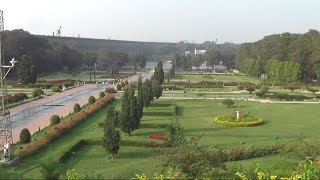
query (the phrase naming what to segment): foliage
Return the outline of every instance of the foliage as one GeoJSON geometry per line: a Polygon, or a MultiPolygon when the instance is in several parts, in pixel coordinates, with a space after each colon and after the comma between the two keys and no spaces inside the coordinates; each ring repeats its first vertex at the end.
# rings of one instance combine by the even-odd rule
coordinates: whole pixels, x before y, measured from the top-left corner
{"type": "Polygon", "coordinates": [[[73,108],[73,112],[76,113],[81,111],[81,106],[77,103],[75,104],[74,104],[73,108]]]}
{"type": "Polygon", "coordinates": [[[75,169],[68,169],[66,173],[67,179],[68,180],[80,180],[80,176],[76,173],[75,169]]]}
{"type": "Polygon", "coordinates": [[[124,92],[122,98],[121,120],[121,130],[126,133],[130,136],[132,131],[139,128],[140,126],[140,121],[139,108],[137,102],[137,98],[135,95],[135,90],[134,86],[130,85],[127,85],[124,90],[124,92]]]}
{"type": "Polygon", "coordinates": [[[31,141],[31,134],[27,128],[24,128],[20,133],[20,143],[23,144],[30,143],[31,141]]]}
{"type": "Polygon", "coordinates": [[[42,89],[38,88],[37,88],[32,91],[32,95],[33,97],[37,97],[44,94],[44,91],[42,89]]]}
{"type": "MultiPolygon", "coordinates": [[[[105,91],[106,95],[107,93],[108,95],[117,93],[117,90],[113,88],[107,88],[105,91]]],[[[118,83],[117,88],[119,90],[122,88],[118,88],[118,86],[119,85],[122,86],[119,84],[118,83]]]]}
{"type": "Polygon", "coordinates": [[[44,135],[31,142],[28,144],[24,145],[23,149],[19,149],[16,153],[18,156],[23,157],[33,154],[37,152],[42,148],[43,148],[56,139],[70,132],[71,130],[82,122],[88,119],[88,117],[99,110],[103,107],[104,107],[114,100],[114,97],[109,96],[105,96],[105,97],[99,99],[92,105],[90,107],[75,114],[75,116],[67,118],[64,122],[65,123],[60,123],[56,125],[48,130],[47,134],[44,135]]]}
{"type": "Polygon", "coordinates": [[[153,177],[148,178],[144,173],[139,173],[134,176],[137,177],[132,179],[141,180],[155,179],[158,180],[164,180],[181,179],[186,179],[185,175],[182,173],[178,171],[176,172],[173,171],[173,169],[169,169],[167,172],[167,174],[163,174],[158,172],[155,172],[153,177]]]}
{"type": "Polygon", "coordinates": [[[52,92],[61,92],[61,89],[59,87],[55,86],[53,87],[52,88],[52,92]]]}
{"type": "Polygon", "coordinates": [[[99,94],[99,98],[101,98],[105,96],[105,94],[102,90],[99,94]]]}
{"type": "Polygon", "coordinates": [[[60,117],[57,115],[53,115],[52,117],[51,115],[50,121],[50,125],[55,125],[60,123],[61,121],[60,117]]]}
{"type": "Polygon", "coordinates": [[[144,96],[142,81],[141,75],[139,75],[137,90],[138,88],[138,95],[137,99],[138,97],[137,102],[139,111],[138,109],[138,111],[140,120],[143,116],[144,100],[144,96]]]}
{"type": "Polygon", "coordinates": [[[153,97],[152,90],[152,81],[148,79],[143,83],[143,93],[144,107],[147,109],[150,105],[151,101],[153,101],[154,95],[153,97]]]}
{"type": "Polygon", "coordinates": [[[255,92],[255,88],[253,87],[249,87],[248,86],[247,91],[251,92],[250,93],[251,95],[254,90],[255,92]]]}
{"type": "Polygon", "coordinates": [[[222,102],[222,104],[227,106],[228,108],[233,105],[234,105],[234,101],[231,99],[224,99],[222,102]]]}
{"type": "Polygon", "coordinates": [[[118,129],[116,129],[117,123],[117,117],[114,111],[114,108],[110,108],[107,114],[107,117],[104,125],[104,129],[103,146],[106,150],[108,152],[112,154],[113,159],[115,158],[115,154],[117,154],[119,150],[120,146],[121,136],[120,138],[120,133],[118,129]]]}
{"type": "Polygon", "coordinates": [[[91,104],[95,103],[96,100],[94,96],[90,96],[88,100],[88,103],[91,104]]]}
{"type": "MultiPolygon", "coordinates": [[[[274,180],[278,179],[285,180],[305,180],[318,179],[320,178],[319,176],[320,172],[318,167],[316,167],[313,161],[308,159],[303,162],[299,164],[299,168],[298,171],[293,171],[289,177],[282,177],[276,174],[276,173],[271,175],[261,168],[260,169],[259,164],[255,170],[255,175],[254,179],[261,180],[269,180],[267,179],[274,180]]],[[[247,178],[249,177],[245,174],[238,171],[236,174],[240,179],[245,180],[249,179],[247,178]]]]}
{"type": "Polygon", "coordinates": [[[166,138],[168,143],[173,147],[177,147],[182,145],[186,143],[186,140],[183,133],[183,127],[181,127],[181,126],[178,119],[176,118],[172,119],[171,118],[171,123],[167,126],[166,131],[166,138]]]}
{"type": "Polygon", "coordinates": [[[60,167],[59,163],[58,163],[54,161],[46,161],[48,162],[44,162],[40,163],[41,171],[41,172],[43,179],[50,180],[58,180],[60,175],[60,167]]]}
{"type": "Polygon", "coordinates": [[[202,174],[216,168],[225,168],[224,162],[226,161],[226,154],[223,149],[215,146],[211,146],[209,147],[190,147],[178,148],[175,153],[166,156],[163,165],[165,167],[171,167],[179,169],[190,178],[202,177],[202,174]]]}
{"type": "Polygon", "coordinates": [[[239,121],[241,122],[233,121],[229,121],[223,120],[220,118],[215,118],[213,122],[220,125],[236,127],[246,127],[259,126],[263,124],[263,120],[259,118],[256,119],[256,121],[239,121]]]}
{"type": "Polygon", "coordinates": [[[161,61],[160,61],[155,68],[155,70],[154,74],[151,79],[154,80],[156,80],[160,85],[163,84],[164,80],[164,76],[163,65],[161,61]]]}
{"type": "Polygon", "coordinates": [[[320,90],[312,88],[307,88],[307,91],[312,92],[314,94],[320,90]]]}
{"type": "Polygon", "coordinates": [[[162,94],[162,89],[159,83],[157,82],[159,81],[153,80],[152,81],[152,88],[151,86],[153,96],[157,98],[158,100],[159,98],[162,94]]]}
{"type": "MultiPolygon", "coordinates": [[[[319,47],[320,41],[320,33],[315,30],[309,30],[309,32],[302,34],[291,34],[289,33],[277,34],[264,37],[263,39],[253,43],[245,43],[241,45],[237,53],[236,62],[236,66],[238,70],[242,65],[244,60],[248,58],[253,58],[261,61],[264,67],[268,67],[267,63],[269,65],[270,73],[276,73],[270,76],[272,81],[290,81],[294,81],[298,79],[304,82],[310,82],[314,79],[320,75],[319,66],[320,57],[319,59],[320,51],[319,47]],[[287,63],[288,64],[285,60],[293,64],[290,68],[285,68],[282,66],[290,66],[284,65],[277,66],[269,64],[269,60],[276,59],[276,61],[283,64],[287,63]],[[283,71],[282,78],[278,73],[283,71]],[[296,71],[299,67],[300,71],[296,71]],[[290,73],[291,77],[288,76],[290,73]]],[[[269,79],[269,72],[268,77],[269,79]]]]}
{"type": "Polygon", "coordinates": [[[242,63],[239,68],[240,71],[245,74],[249,76],[250,77],[259,77],[261,74],[262,70],[262,66],[261,61],[252,59],[244,59],[242,62],[242,63]]]}

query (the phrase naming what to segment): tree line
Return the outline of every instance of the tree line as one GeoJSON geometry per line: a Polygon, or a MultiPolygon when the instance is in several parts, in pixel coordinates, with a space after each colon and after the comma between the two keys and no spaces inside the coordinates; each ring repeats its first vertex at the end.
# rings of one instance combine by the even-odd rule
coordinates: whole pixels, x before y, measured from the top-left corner
{"type": "MultiPolygon", "coordinates": [[[[71,46],[46,39],[45,37],[33,35],[26,31],[20,29],[18,30],[6,31],[2,32],[2,45],[3,51],[2,57],[7,65],[12,58],[18,59],[17,69],[27,69],[31,71],[31,66],[36,67],[36,73],[46,73],[62,71],[69,71],[92,70],[95,63],[98,63],[98,68],[101,70],[106,70],[112,72],[116,72],[124,65],[129,64],[135,68],[144,67],[147,59],[143,54],[133,52],[129,53],[113,51],[107,49],[93,50],[84,50],[71,46]],[[27,62],[20,63],[24,60],[27,62]]],[[[20,78],[25,76],[29,72],[23,72],[13,69],[18,78],[24,82],[33,83],[20,78]]]]}
{"type": "Polygon", "coordinates": [[[294,34],[286,33],[267,36],[263,38],[263,39],[253,43],[243,43],[238,50],[236,57],[236,68],[242,72],[249,75],[259,76],[262,73],[268,74],[272,81],[279,82],[288,82],[293,81],[310,82],[315,79],[320,77],[320,33],[315,30],[309,30],[309,32],[302,34],[294,34]],[[247,67],[248,59],[252,59],[258,62],[256,65],[261,64],[260,72],[253,72],[250,70],[245,70],[247,67]],[[284,72],[286,77],[278,77],[277,73],[281,73],[284,72]],[[276,65],[275,61],[282,62],[276,65]],[[289,78],[288,76],[293,76],[293,78],[289,78]]]}
{"type": "Polygon", "coordinates": [[[120,130],[127,134],[131,136],[133,131],[140,128],[140,122],[143,115],[143,108],[147,109],[150,105],[154,98],[159,98],[162,94],[162,90],[161,85],[164,80],[164,75],[163,66],[161,62],[159,62],[155,69],[154,75],[151,78],[151,80],[147,79],[143,82],[140,74],[137,85],[137,95],[136,92],[136,84],[128,84],[124,87],[124,91],[121,100],[121,111],[116,111],[113,107],[109,108],[104,126],[104,130],[103,145],[107,152],[111,153],[114,159],[120,147],[120,143],[121,139],[120,134],[120,130]]]}

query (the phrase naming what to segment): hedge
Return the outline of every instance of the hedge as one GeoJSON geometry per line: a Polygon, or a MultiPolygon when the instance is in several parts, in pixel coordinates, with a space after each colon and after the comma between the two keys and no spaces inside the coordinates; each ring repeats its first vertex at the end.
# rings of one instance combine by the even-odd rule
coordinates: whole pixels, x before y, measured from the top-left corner
{"type": "Polygon", "coordinates": [[[219,117],[216,118],[212,121],[217,124],[225,126],[238,127],[248,127],[259,126],[263,124],[263,120],[261,118],[257,118],[257,120],[255,121],[247,122],[249,121],[245,122],[241,122],[231,121],[220,120],[219,117]]]}
{"type": "Polygon", "coordinates": [[[153,103],[149,106],[152,107],[169,107],[173,105],[170,103],[153,103]]]}
{"type": "Polygon", "coordinates": [[[146,116],[173,116],[176,114],[173,112],[155,112],[149,111],[151,112],[143,112],[143,115],[146,116]]]}
{"type": "Polygon", "coordinates": [[[40,137],[36,140],[24,146],[24,148],[20,150],[18,150],[17,155],[21,157],[25,157],[29,155],[33,154],[37,152],[42,148],[43,148],[56,139],[70,132],[71,130],[82,122],[86,120],[93,114],[114,100],[115,98],[111,96],[105,96],[105,97],[98,99],[96,102],[86,109],[79,112],[74,115],[76,116],[66,118],[65,122],[61,123],[58,124],[49,129],[46,135],[40,137]]]}
{"type": "MultiPolygon", "coordinates": [[[[167,128],[168,124],[140,124],[140,128],[167,128]]],[[[106,123],[98,123],[98,127],[104,127],[104,124],[106,123]]]]}

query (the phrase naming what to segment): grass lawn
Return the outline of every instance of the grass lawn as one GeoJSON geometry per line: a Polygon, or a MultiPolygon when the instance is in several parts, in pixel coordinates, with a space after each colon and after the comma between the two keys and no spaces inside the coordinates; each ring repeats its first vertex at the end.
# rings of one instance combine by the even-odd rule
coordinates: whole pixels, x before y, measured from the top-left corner
{"type": "MultiPolygon", "coordinates": [[[[302,135],[308,138],[319,139],[318,130],[320,126],[317,119],[320,115],[319,104],[265,104],[254,102],[237,101],[234,107],[228,108],[220,103],[222,101],[214,100],[157,100],[153,103],[171,103],[177,105],[177,116],[180,120],[180,124],[184,127],[184,133],[187,138],[197,135],[203,135],[199,143],[205,145],[209,145],[216,144],[224,146],[239,146],[241,141],[245,142],[245,146],[274,143],[274,136],[280,137],[277,141],[283,143],[294,140],[298,137],[302,135]],[[212,120],[215,116],[226,113],[233,113],[239,105],[242,112],[249,112],[264,119],[266,123],[258,127],[225,127],[213,124],[212,120]]],[[[93,171],[97,174],[101,174],[106,178],[125,178],[121,175],[133,177],[132,172],[137,172],[141,171],[150,175],[155,170],[160,163],[160,160],[153,160],[152,153],[148,149],[141,147],[120,146],[119,159],[115,160],[109,160],[105,150],[101,146],[93,145],[87,145],[82,148],[63,165],[63,175],[67,169],[75,168],[78,174],[89,173],[93,171]],[[130,170],[126,171],[127,167],[136,168],[130,170]]],[[[97,124],[104,121],[108,107],[104,108],[74,129],[67,135],[55,141],[45,148],[36,154],[24,159],[20,167],[7,169],[8,171],[18,175],[30,168],[35,167],[42,161],[54,159],[61,155],[80,139],[101,139],[103,135],[103,130],[97,124]]],[[[151,133],[161,132],[165,129],[149,128],[143,128],[133,132],[131,138],[127,134],[121,133],[122,140],[128,140],[151,141],[148,137],[151,133]]],[[[279,156],[272,156],[238,162],[245,166],[257,162],[269,164],[279,161],[285,157],[279,156]]],[[[142,124],[147,123],[169,124],[171,116],[144,116],[141,122],[142,124]]],[[[23,175],[26,178],[40,178],[40,168],[36,168],[23,175]]],[[[161,107],[153,106],[147,110],[154,111],[172,110],[170,106],[159,108],[161,107]]],[[[116,101],[111,104],[119,110],[120,106],[120,101],[116,101]]]]}
{"type": "Polygon", "coordinates": [[[246,77],[248,76],[232,75],[205,75],[207,76],[201,75],[179,75],[178,78],[175,79],[175,78],[171,80],[178,81],[182,81],[199,82],[203,81],[214,82],[249,82],[260,83],[260,79],[256,78],[246,77]]]}
{"type": "MultiPolygon", "coordinates": [[[[67,79],[78,80],[85,81],[89,81],[90,79],[90,73],[88,72],[81,72],[79,73],[74,74],[72,73],[55,73],[43,76],[40,76],[39,79],[52,80],[67,79]]],[[[112,80],[114,79],[114,75],[108,75],[107,73],[97,72],[96,75],[96,80],[101,80],[112,79],[112,80]]],[[[94,73],[92,72],[91,77],[92,82],[94,79],[94,73]]]]}

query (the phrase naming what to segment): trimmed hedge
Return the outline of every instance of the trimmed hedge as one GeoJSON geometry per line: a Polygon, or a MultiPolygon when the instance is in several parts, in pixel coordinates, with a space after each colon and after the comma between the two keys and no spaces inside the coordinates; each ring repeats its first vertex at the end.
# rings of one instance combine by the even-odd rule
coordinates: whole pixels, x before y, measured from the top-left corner
{"type": "Polygon", "coordinates": [[[73,112],[76,113],[81,111],[81,106],[77,103],[75,104],[74,104],[73,108],[73,112]]]}
{"type": "Polygon", "coordinates": [[[149,106],[152,107],[169,107],[173,105],[170,103],[153,103],[149,106]]]}
{"type": "Polygon", "coordinates": [[[24,128],[20,133],[20,143],[22,144],[26,144],[31,142],[31,134],[27,128],[24,128]]]}
{"type": "MultiPolygon", "coordinates": [[[[168,124],[140,124],[140,128],[163,128],[163,129],[167,128],[168,124]]],[[[98,127],[104,127],[104,124],[106,123],[98,123],[98,127]]]]}
{"type": "Polygon", "coordinates": [[[155,112],[149,111],[151,112],[143,112],[143,115],[146,116],[173,116],[176,114],[173,112],[155,112]]]}
{"type": "Polygon", "coordinates": [[[227,121],[219,119],[219,117],[216,117],[213,121],[214,123],[225,126],[238,127],[248,127],[259,126],[263,124],[263,119],[259,118],[258,117],[256,121],[247,122],[249,121],[246,122],[242,121],[239,122],[235,121],[227,121]]]}
{"type": "Polygon", "coordinates": [[[96,97],[90,96],[88,100],[88,103],[91,104],[95,103],[96,99],[94,98],[96,97]]]}
{"type": "Polygon", "coordinates": [[[61,118],[57,115],[53,115],[50,119],[50,125],[55,125],[60,123],[61,122],[61,118]]]}
{"type": "Polygon", "coordinates": [[[55,140],[60,137],[70,132],[71,130],[82,122],[86,120],[93,114],[99,110],[103,107],[112,102],[115,98],[111,96],[105,96],[105,97],[98,99],[96,102],[86,109],[81,111],[77,113],[73,117],[69,117],[64,121],[66,122],[60,123],[58,124],[48,130],[47,134],[40,137],[36,140],[24,146],[23,149],[17,150],[16,154],[21,157],[25,157],[29,155],[31,155],[37,152],[42,148],[46,147],[47,145],[55,140]]]}

